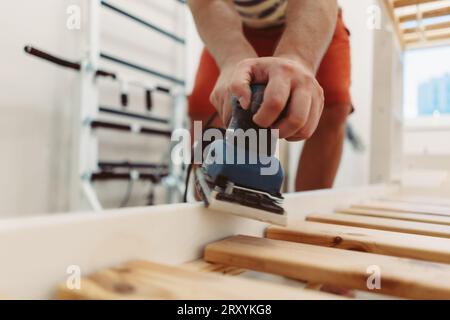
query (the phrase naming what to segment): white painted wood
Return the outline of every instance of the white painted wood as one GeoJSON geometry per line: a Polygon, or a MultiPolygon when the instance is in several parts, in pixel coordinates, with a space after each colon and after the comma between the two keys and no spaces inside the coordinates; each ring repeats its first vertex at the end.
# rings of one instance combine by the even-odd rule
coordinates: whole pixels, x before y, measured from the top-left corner
{"type": "Polygon", "coordinates": [[[371,135],[370,153],[371,157],[370,166],[370,183],[383,183],[397,182],[401,181],[402,166],[403,134],[403,108],[402,95],[403,67],[402,56],[397,45],[391,29],[386,26],[374,33],[374,65],[372,106],[371,125],[372,137],[371,135]]]}
{"type": "Polygon", "coordinates": [[[445,154],[441,155],[435,154],[405,154],[403,157],[403,163],[405,170],[412,169],[438,170],[441,169],[450,172],[450,154],[445,154]]]}
{"type": "Polygon", "coordinates": [[[441,185],[437,187],[429,187],[425,184],[419,185],[407,185],[403,184],[399,192],[398,196],[415,196],[424,197],[422,196],[440,197],[448,199],[450,194],[450,186],[445,186],[441,185]]]}
{"type": "MultiPolygon", "coordinates": [[[[22,219],[3,220],[0,224],[0,259],[1,263],[0,282],[0,294],[15,298],[51,298],[58,283],[65,282],[68,276],[65,272],[70,265],[78,265],[83,276],[101,268],[115,265],[134,259],[145,259],[172,264],[182,263],[200,258],[204,245],[231,235],[240,234],[261,236],[267,224],[226,214],[206,210],[200,202],[196,204],[178,204],[105,211],[99,214],[86,213],[68,214],[22,219]]],[[[288,211],[289,218],[299,218],[313,212],[330,212],[338,207],[347,206],[363,199],[383,197],[398,192],[398,186],[375,185],[375,186],[318,191],[286,195],[285,207],[288,211]]]]}

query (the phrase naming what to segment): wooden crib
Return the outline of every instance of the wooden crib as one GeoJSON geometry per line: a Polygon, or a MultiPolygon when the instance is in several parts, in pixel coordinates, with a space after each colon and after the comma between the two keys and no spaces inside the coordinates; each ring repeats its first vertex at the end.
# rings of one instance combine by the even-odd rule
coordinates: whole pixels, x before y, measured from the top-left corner
{"type": "Polygon", "coordinates": [[[0,275],[0,294],[13,298],[107,299],[338,299],[349,298],[323,289],[327,287],[346,288],[351,297],[378,298],[450,299],[450,197],[436,196],[431,192],[411,192],[397,185],[378,185],[365,187],[311,192],[286,195],[286,206],[289,216],[289,225],[285,227],[274,226],[204,209],[201,204],[181,204],[107,211],[99,214],[89,213],[60,215],[2,222],[0,226],[0,256],[3,271],[0,275]]]}

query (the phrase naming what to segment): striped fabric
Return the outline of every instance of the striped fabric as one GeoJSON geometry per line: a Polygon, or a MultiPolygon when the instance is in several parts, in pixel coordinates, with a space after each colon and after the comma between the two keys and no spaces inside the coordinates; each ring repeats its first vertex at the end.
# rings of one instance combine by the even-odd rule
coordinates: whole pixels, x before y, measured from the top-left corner
{"type": "Polygon", "coordinates": [[[283,24],[285,21],[285,13],[287,5],[287,0],[233,0],[235,8],[242,18],[244,24],[250,27],[257,28],[264,28],[283,24]]]}

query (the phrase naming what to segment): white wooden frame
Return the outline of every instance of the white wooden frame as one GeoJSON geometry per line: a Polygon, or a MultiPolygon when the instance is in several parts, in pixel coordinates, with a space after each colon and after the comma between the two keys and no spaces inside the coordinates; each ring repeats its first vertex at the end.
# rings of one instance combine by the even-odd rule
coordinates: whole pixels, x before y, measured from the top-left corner
{"type": "Polygon", "coordinates": [[[98,157],[98,140],[90,125],[90,121],[97,118],[98,112],[98,88],[96,76],[96,71],[98,68],[100,53],[100,7],[101,5],[99,0],[91,0],[88,4],[88,30],[86,38],[87,46],[87,51],[82,62],[79,79],[79,107],[75,109],[72,115],[73,120],[72,125],[71,160],[70,183],[70,194],[69,207],[71,211],[81,210],[83,195],[91,208],[95,211],[100,211],[102,207],[98,199],[95,191],[90,181],[90,174],[97,169],[98,157]]]}

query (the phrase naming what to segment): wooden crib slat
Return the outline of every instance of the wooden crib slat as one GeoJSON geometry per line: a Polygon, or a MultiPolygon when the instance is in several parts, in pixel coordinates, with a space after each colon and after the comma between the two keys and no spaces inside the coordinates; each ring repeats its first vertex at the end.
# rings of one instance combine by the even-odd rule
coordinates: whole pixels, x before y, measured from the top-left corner
{"type": "Polygon", "coordinates": [[[306,217],[306,220],[310,221],[326,223],[359,227],[390,231],[413,234],[423,235],[444,238],[450,238],[450,226],[441,225],[418,222],[397,220],[384,218],[361,216],[345,214],[311,214],[306,217]]]}
{"type": "Polygon", "coordinates": [[[427,196],[407,195],[394,195],[390,196],[386,196],[378,200],[384,201],[393,202],[391,201],[398,202],[414,204],[429,205],[439,206],[450,207],[450,198],[445,198],[438,196],[427,196]]]}
{"type": "Polygon", "coordinates": [[[201,259],[193,261],[189,262],[188,262],[181,265],[181,266],[190,270],[204,272],[211,272],[234,276],[237,275],[244,273],[247,270],[228,266],[227,265],[210,263],[209,263],[201,259]]]}
{"type": "Polygon", "coordinates": [[[286,227],[272,226],[267,228],[266,233],[266,237],[271,239],[297,242],[329,247],[367,252],[392,256],[403,257],[445,263],[450,263],[450,239],[432,237],[379,230],[346,226],[304,221],[293,221],[286,227]]]}
{"type": "Polygon", "coordinates": [[[437,215],[450,216],[450,207],[439,206],[433,205],[426,205],[412,204],[401,202],[388,201],[384,201],[370,200],[358,204],[352,205],[352,208],[356,208],[375,209],[393,211],[424,214],[437,215]]]}
{"type": "Polygon", "coordinates": [[[111,268],[103,270],[81,279],[81,290],[69,290],[65,284],[60,285],[57,295],[58,299],[196,299],[205,299],[209,300],[216,299],[336,299],[335,295],[289,287],[281,285],[246,279],[202,272],[197,272],[180,267],[159,264],[146,261],[134,261],[117,268],[111,268]]]}
{"type": "Polygon", "coordinates": [[[448,265],[360,252],[330,248],[306,244],[245,236],[234,236],[208,245],[205,250],[204,260],[211,262],[221,263],[243,268],[285,276],[292,278],[315,283],[322,283],[369,291],[367,283],[373,284],[369,278],[378,269],[381,273],[381,288],[375,292],[410,298],[450,299],[450,266],[448,265]]]}
{"type": "Polygon", "coordinates": [[[411,213],[390,211],[374,209],[352,208],[348,208],[346,209],[341,209],[335,212],[337,213],[341,213],[357,215],[377,217],[395,219],[400,220],[421,222],[446,225],[450,226],[450,216],[443,216],[423,214],[411,213]]]}

